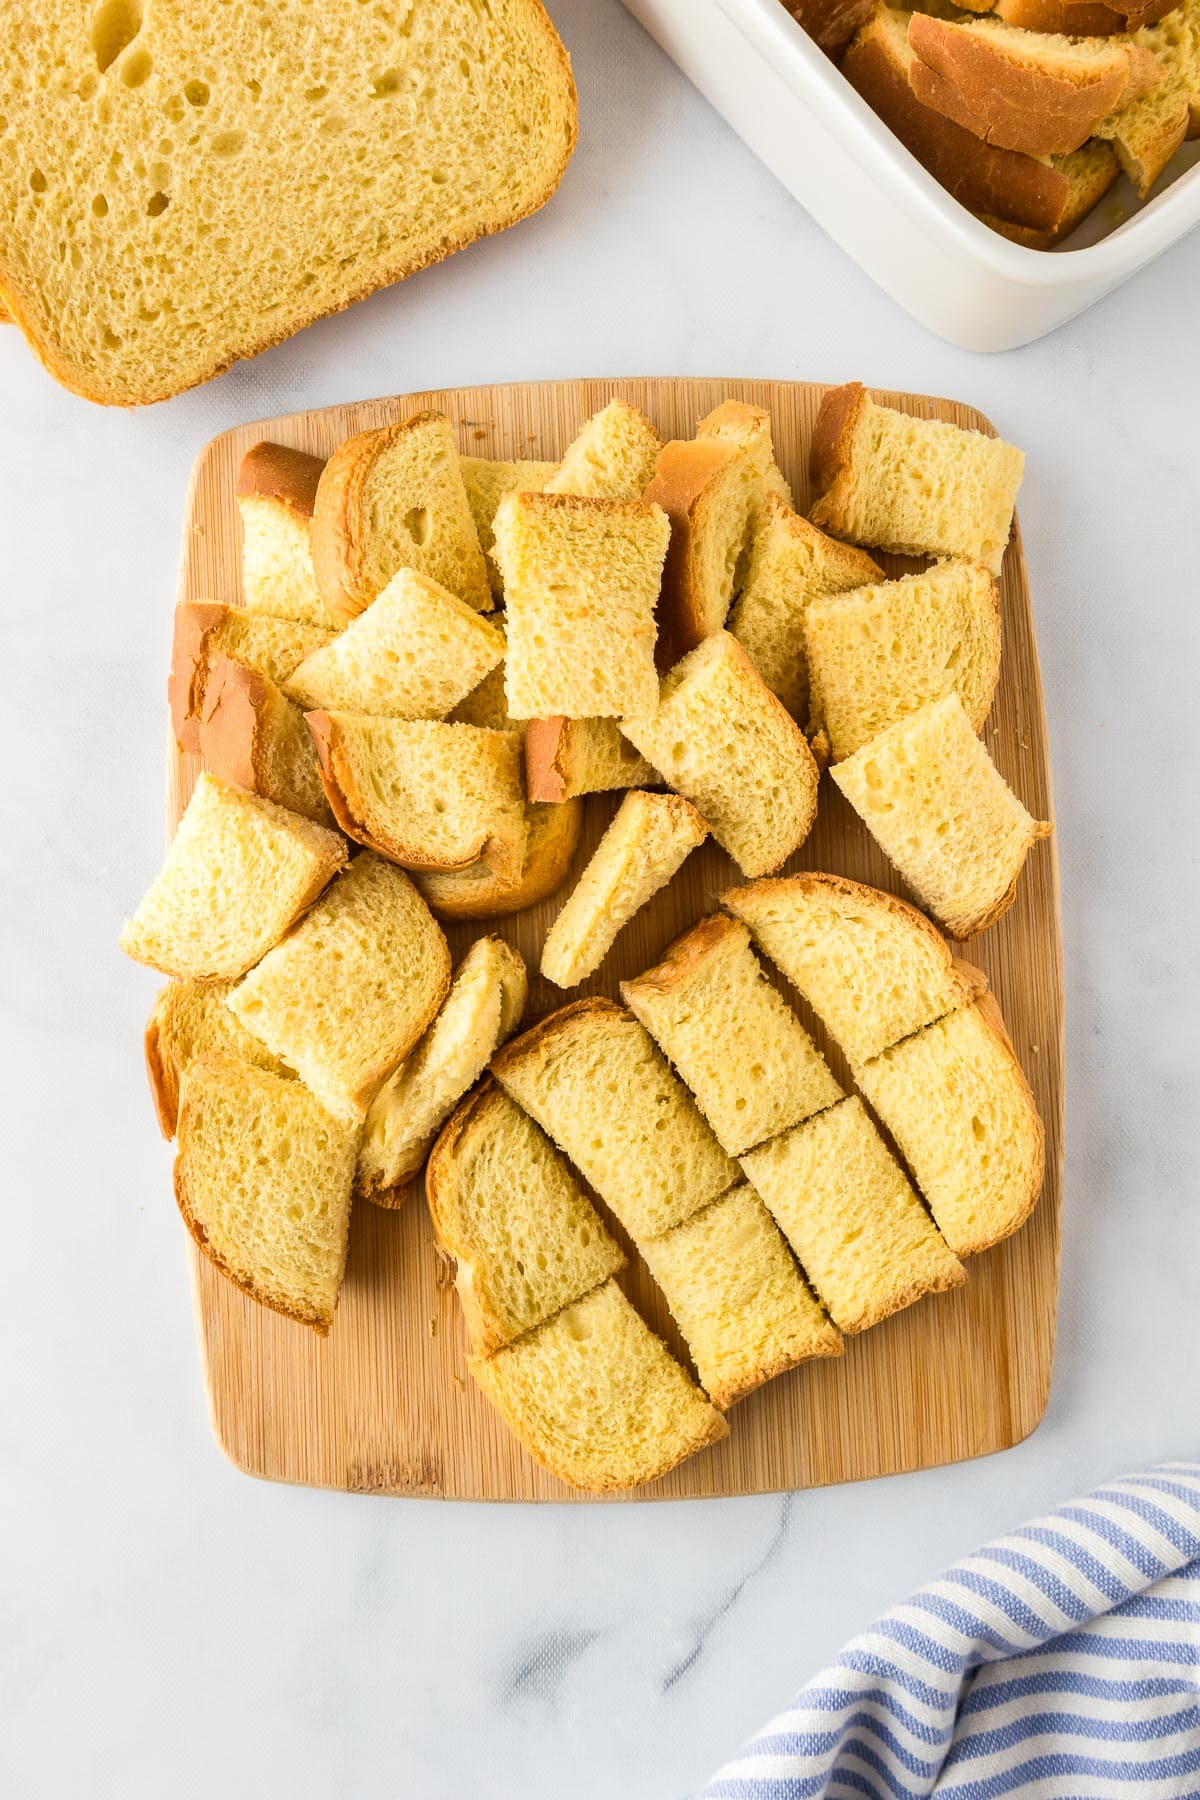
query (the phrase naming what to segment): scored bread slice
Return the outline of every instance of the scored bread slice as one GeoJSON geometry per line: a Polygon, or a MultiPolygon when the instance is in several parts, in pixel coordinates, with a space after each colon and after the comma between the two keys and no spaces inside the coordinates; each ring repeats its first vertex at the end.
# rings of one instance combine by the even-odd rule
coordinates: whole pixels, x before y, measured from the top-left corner
{"type": "Polygon", "coordinates": [[[718,438],[748,450],[757,462],[763,476],[766,496],[773,495],[782,504],[788,507],[794,505],[791,490],[776,461],[772,437],[770,416],[766,409],[728,398],[698,422],[697,439],[718,438]]]}
{"type": "Polygon", "coordinates": [[[958,1010],[854,1070],[856,1083],[895,1140],[951,1249],[961,1258],[981,1252],[1018,1229],[1028,1217],[1040,1193],[1044,1176],[1045,1134],[1030,1088],[1016,1059],[994,1000],[986,994],[975,1005],[958,1010]]]}
{"type": "Polygon", "coordinates": [[[743,648],[728,632],[716,632],[674,666],[662,682],[657,710],[650,716],[622,721],[621,730],[671,787],[695,804],[716,839],[749,878],[773,872],[801,845],[815,822],[819,771],[806,739],[779,700],[763,682],[743,648]]]}
{"type": "Polygon", "coordinates": [[[822,741],[835,763],[843,759],[898,720],[951,692],[958,694],[973,728],[980,731],[990,710],[1000,672],[1001,652],[1000,596],[994,579],[982,564],[948,561],[917,574],[809,602],[805,618],[805,637],[811,696],[810,734],[822,741]]]}
{"type": "Polygon", "coordinates": [[[317,749],[326,792],[335,816],[349,836],[406,867],[443,871],[462,870],[481,860],[503,881],[516,882],[524,866],[527,832],[519,734],[430,720],[402,720],[316,711],[306,715],[317,749]]]}
{"type": "Polygon", "coordinates": [[[901,553],[957,557],[979,562],[998,575],[1011,530],[1016,494],[1023,474],[1024,454],[1002,440],[943,421],[917,418],[877,404],[859,382],[828,391],[822,401],[811,445],[811,478],[818,497],[810,512],[814,524],[838,537],[901,553]]]}
{"type": "Polygon", "coordinates": [[[1112,187],[1120,172],[1120,164],[1111,145],[1094,138],[1079,150],[1064,157],[1051,157],[1051,163],[1067,177],[1069,190],[1067,206],[1057,226],[1051,231],[1013,224],[985,212],[978,215],[990,228],[1029,248],[1046,250],[1054,247],[1073,232],[1112,187]]]}
{"type": "Polygon", "coordinates": [[[734,1157],[841,1099],[843,1091],[801,1023],[769,982],[750,946],[750,930],[736,919],[714,915],[701,920],[671,944],[658,965],[621,984],[622,998],[662,1049],[692,1093],[724,1150],[734,1157]]]}
{"type": "Polygon", "coordinates": [[[671,528],[662,509],[644,503],[564,494],[513,494],[504,497],[495,516],[495,556],[504,578],[507,629],[506,690],[508,708],[514,716],[618,717],[652,707],[657,689],[654,661],[655,614],[671,528]]]}
{"type": "Polygon", "coordinates": [[[460,465],[476,529],[484,555],[493,596],[499,600],[503,595],[503,580],[493,557],[495,513],[504,494],[516,491],[533,492],[542,491],[558,467],[556,463],[526,459],[499,460],[462,456],[460,465]]]}
{"type": "Polygon", "coordinates": [[[647,1032],[631,1014],[599,997],[572,1002],[512,1040],[493,1058],[492,1072],[510,1097],[532,1115],[571,1160],[636,1242],[660,1235],[725,1192],[739,1180],[738,1165],[725,1155],[704,1119],[647,1032]]]}
{"type": "Polygon", "coordinates": [[[1189,100],[1188,138],[1200,137],[1200,0],[1183,0],[1182,4],[1171,10],[1158,23],[1145,25],[1136,32],[1136,43],[1151,52],[1167,72],[1176,76],[1184,84],[1189,100]]]}
{"type": "Polygon", "coordinates": [[[952,938],[968,938],[993,925],[1012,904],[1028,850],[1053,827],[1034,819],[1006,785],[954,693],[894,724],[832,770],[834,780],[906,882],[952,938]]]}
{"type": "Polygon", "coordinates": [[[576,795],[656,785],[658,778],[647,761],[635,752],[612,719],[569,719],[559,716],[527,721],[524,734],[524,756],[526,791],[530,802],[561,803],[576,795]]]}
{"type": "Polygon", "coordinates": [[[1151,91],[1127,104],[1122,104],[1094,127],[1097,138],[1111,142],[1122,168],[1141,198],[1145,199],[1188,134],[1191,117],[1189,90],[1182,79],[1172,71],[1163,70],[1161,83],[1151,91]]]}
{"type": "Polygon", "coordinates": [[[1084,36],[1102,36],[1132,31],[1162,19],[1173,11],[1176,0],[995,0],[994,10],[1006,23],[1036,32],[1084,36]]]}
{"type": "Polygon", "coordinates": [[[303,714],[268,677],[220,654],[213,661],[206,684],[199,730],[199,752],[207,768],[218,777],[330,828],[335,822],[322,785],[316,751],[303,714]]]}
{"type": "Polygon", "coordinates": [[[545,481],[546,492],[630,501],[640,498],[653,470],[661,444],[656,432],[638,408],[617,397],[586,421],[566,451],[559,466],[545,481]]]}
{"type": "Polygon", "coordinates": [[[147,1072],[156,1113],[163,1136],[169,1140],[175,1135],[178,1116],[180,1080],[185,1069],[201,1057],[224,1056],[287,1077],[293,1073],[240,1025],[225,1003],[233,983],[171,980],[158,993],[145,1029],[144,1047],[147,1072]]]}
{"type": "Polygon", "coordinates": [[[540,966],[543,977],[562,988],[575,987],[597,971],[622,928],[672,878],[690,852],[708,837],[707,824],[687,801],[674,794],[654,794],[635,789],[625,796],[577,883],[545,936],[540,966]]]}
{"type": "Polygon", "coordinates": [[[331,629],[336,628],[317,591],[311,551],[310,524],[324,459],[265,440],[249,449],[241,461],[234,489],[242,525],[242,565],[244,602],[247,610],[331,629]]]}
{"type": "Polygon", "coordinates": [[[762,445],[741,444],[726,436],[716,434],[692,440],[674,440],[664,445],[643,498],[663,509],[670,520],[670,544],[663,573],[660,618],[665,660],[668,665],[725,625],[752,526],[764,503],[765,481],[762,445]]]}
{"type": "Polygon", "coordinates": [[[331,1116],[303,1084],[232,1058],[215,1056],[193,1061],[181,1075],[175,1181],[176,1203],[195,1242],[212,1263],[250,1298],[325,1335],[330,1329],[345,1269],[357,1127],[331,1116]]]}
{"type": "Polygon", "coordinates": [[[202,771],[160,871],[119,938],[121,949],[133,959],[173,976],[206,980],[237,979],[260,960],[315,900],[348,856],[343,837],[202,771]]]}
{"type": "Polygon", "coordinates": [[[182,750],[198,753],[206,688],[212,664],[223,655],[261,674],[280,688],[304,658],[331,641],[331,633],[320,627],[208,601],[180,604],[175,610],[171,666],[168,681],[168,701],[175,738],[182,750]]]}
{"type": "Polygon", "coordinates": [[[490,1077],[463,1100],[442,1130],[430,1154],[426,1172],[425,1188],[435,1239],[456,1264],[456,1285],[473,1353],[486,1357],[531,1331],[608,1280],[625,1266],[625,1257],[563,1157],[536,1124],[490,1077]]]}
{"type": "Polygon", "coordinates": [[[565,881],[582,832],[583,802],[577,798],[558,805],[527,804],[525,808],[526,831],[525,850],[521,871],[515,883],[501,878],[484,862],[476,862],[463,870],[451,872],[412,871],[412,878],[436,916],[443,919],[480,920],[512,915],[545,899],[565,881]]]}
{"type": "Polygon", "coordinates": [[[355,1190],[379,1205],[393,1207],[403,1203],[407,1185],[421,1169],[439,1128],[470,1087],[478,1080],[495,1050],[512,1034],[520,1020],[527,997],[526,969],[521,953],[494,935],[475,940],[456,971],[441,1009],[418,1044],[380,1089],[368,1110],[358,1156],[355,1190]]]}
{"type": "Polygon", "coordinates": [[[361,1123],[379,1088],[420,1039],[444,1000],[450,982],[450,956],[443,933],[404,872],[370,854],[359,854],[282,943],[277,944],[231,993],[228,1003],[239,1022],[298,1074],[331,1114],[361,1123]]]}
{"type": "Polygon", "coordinates": [[[742,1158],[743,1168],[797,1257],[836,1326],[850,1335],[867,1329],[930,1293],[945,1291],[965,1281],[965,1271],[932,1222],[857,1096],[852,1095],[742,1158]]]}
{"type": "Polygon", "coordinates": [[[594,1492],[622,1491],[659,1479],[686,1458],[728,1435],[726,1422],[629,1303],[612,1279],[490,1358],[471,1359],[472,1376],[532,1457],[555,1477],[576,1488],[594,1492]]]}
{"type": "Polygon", "coordinates": [[[788,877],[760,881],[721,893],[721,905],[748,926],[758,946],[816,1013],[852,1063],[863,1062],[957,1008],[970,1004],[986,984],[982,974],[955,960],[944,938],[924,915],[896,896],[835,875],[805,872],[788,877]]]}
{"type": "Polygon", "coordinates": [[[411,568],[439,583],[477,610],[489,610],[493,603],[486,567],[459,463],[456,437],[448,420],[439,413],[424,411],[388,426],[357,434],[342,444],[329,460],[319,481],[311,529],[312,553],[319,592],[330,614],[344,625],[363,611],[401,568],[411,568]]]}

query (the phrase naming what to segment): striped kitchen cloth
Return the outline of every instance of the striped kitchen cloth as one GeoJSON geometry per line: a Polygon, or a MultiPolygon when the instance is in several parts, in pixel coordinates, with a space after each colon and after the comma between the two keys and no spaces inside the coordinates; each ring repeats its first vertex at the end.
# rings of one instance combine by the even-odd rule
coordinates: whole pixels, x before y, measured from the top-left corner
{"type": "Polygon", "coordinates": [[[1200,1462],[1168,1464],[1110,1483],[974,1553],[859,1636],[703,1789],[700,1800],[987,1800],[1196,1800],[1200,1795],[1200,1466],[1200,1462]]]}

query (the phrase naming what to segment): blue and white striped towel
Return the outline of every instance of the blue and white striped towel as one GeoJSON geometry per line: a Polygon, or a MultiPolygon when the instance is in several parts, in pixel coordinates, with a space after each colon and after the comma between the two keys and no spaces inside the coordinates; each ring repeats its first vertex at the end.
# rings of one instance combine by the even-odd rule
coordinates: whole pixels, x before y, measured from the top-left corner
{"type": "Polygon", "coordinates": [[[971,1800],[1190,1800],[1200,1796],[1200,1463],[1177,1463],[1113,1482],[986,1546],[882,1618],[856,1640],[705,1787],[699,1800],[971,1800]]]}

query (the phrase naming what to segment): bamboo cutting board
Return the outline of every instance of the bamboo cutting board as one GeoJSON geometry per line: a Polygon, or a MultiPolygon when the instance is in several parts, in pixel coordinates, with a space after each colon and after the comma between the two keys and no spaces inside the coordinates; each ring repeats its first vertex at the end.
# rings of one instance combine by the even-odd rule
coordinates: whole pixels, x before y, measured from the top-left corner
{"type": "MultiPolygon", "coordinates": [[[[1013,1446],[1037,1426],[1048,1398],[1055,1329],[1060,1231],[1063,1031],[1060,924],[1054,839],[1032,850],[1014,908],[967,952],[988,973],[1047,1128],[1047,1185],[1032,1219],[1014,1238],[971,1263],[966,1286],[925,1301],[848,1343],[844,1356],[795,1369],[741,1402],[730,1415],[731,1436],[633,1498],[739,1495],[804,1487],[942,1464],[1013,1446]]],[[[495,1500],[581,1499],[533,1464],[467,1376],[465,1338],[449,1273],[436,1255],[419,1181],[401,1211],[355,1206],[346,1283],[328,1340],[253,1304],[191,1250],[200,1341],[217,1440],[240,1468],[262,1477],[371,1493],[495,1500]]],[[[770,408],[778,458],[801,510],[808,510],[807,451],[822,388],[817,384],[665,379],[555,382],[436,391],[265,420],[230,431],[207,445],[192,472],[178,599],[240,600],[240,532],[233,485],[242,453],[264,437],[326,456],[347,436],[428,406],[456,422],[464,454],[557,459],[582,420],[617,393],[642,406],[664,437],[693,435],[697,420],[727,396],[770,408]]],[[[1035,634],[1019,532],[1015,528],[1002,579],[1005,664],[985,739],[998,767],[1036,817],[1052,818],[1051,784],[1035,634]]],[[[623,931],[599,975],[577,991],[619,997],[617,981],[649,966],[678,932],[714,907],[717,893],[741,879],[727,857],[711,842],[690,857],[673,882],[623,931]]],[[[816,829],[788,868],[822,868],[900,892],[894,873],[826,777],[816,829]]],[[[523,951],[532,975],[528,1020],[561,1005],[565,996],[535,975],[545,931],[568,887],[550,901],[514,918],[447,929],[456,961],[479,932],[497,931],[523,951]]],[[[686,1354],[656,1289],[634,1258],[627,1291],[677,1354],[686,1354]]],[[[877,397],[910,412],[992,430],[970,407],[882,392],[877,397]]],[[[168,826],[173,831],[200,765],[171,747],[168,826]]],[[[591,798],[572,878],[584,867],[620,796],[591,798]]]]}

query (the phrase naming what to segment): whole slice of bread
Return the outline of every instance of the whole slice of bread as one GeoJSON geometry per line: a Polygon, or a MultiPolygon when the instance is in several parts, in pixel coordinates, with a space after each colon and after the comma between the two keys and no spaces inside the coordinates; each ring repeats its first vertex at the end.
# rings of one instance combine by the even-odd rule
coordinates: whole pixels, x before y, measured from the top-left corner
{"type": "Polygon", "coordinates": [[[270,678],[220,654],[213,661],[205,688],[199,731],[199,751],[206,767],[221,779],[331,828],[335,822],[324,791],[314,745],[303,714],[270,678]]]}
{"type": "Polygon", "coordinates": [[[520,953],[497,936],[476,939],[456,971],[443,1005],[419,1043],[381,1088],[368,1110],[358,1156],[356,1191],[380,1205],[392,1207],[402,1204],[409,1184],[423,1166],[436,1133],[469,1088],[476,1083],[493,1054],[518,1026],[528,993],[525,965],[520,953]]]}
{"type": "Polygon", "coordinates": [[[1168,73],[1173,74],[1183,83],[1189,98],[1188,138],[1200,137],[1200,0],[1183,0],[1182,4],[1167,13],[1159,23],[1146,26],[1137,31],[1135,42],[1152,53],[1168,73]]]}
{"type": "Polygon", "coordinates": [[[710,1399],[723,1411],[768,1380],[809,1358],[839,1355],[843,1348],[842,1338],[813,1297],[760,1197],[744,1183],[659,1239],[640,1245],[646,1265],[663,1291],[710,1399]]]}
{"type": "Polygon", "coordinates": [[[636,753],[612,719],[570,719],[561,716],[528,721],[524,731],[524,759],[527,796],[533,802],[560,803],[576,795],[656,785],[658,778],[648,762],[636,753]]]}
{"type": "Polygon", "coordinates": [[[164,1139],[174,1137],[178,1115],[180,1081],[184,1070],[201,1057],[221,1056],[256,1066],[286,1078],[292,1073],[240,1025],[225,1003],[233,983],[172,980],[159,991],[145,1029],[144,1044],[146,1067],[156,1112],[164,1139]]]}
{"type": "Polygon", "coordinates": [[[750,878],[775,871],[804,840],[815,821],[819,772],[804,736],[778,699],[769,691],[738,641],[725,631],[714,633],[673,668],[662,682],[658,709],[652,716],[622,721],[622,731],[671,786],[695,805],[719,842],[750,878]]]}
{"type": "Polygon", "coordinates": [[[1067,177],[1069,190],[1067,207],[1055,229],[1047,231],[1016,225],[986,213],[978,215],[991,228],[1026,247],[1041,250],[1051,249],[1072,233],[1112,187],[1120,172],[1120,164],[1110,144],[1095,139],[1068,156],[1051,158],[1051,163],[1067,177]]]}
{"type": "Polygon", "coordinates": [[[799,1020],[767,980],[751,947],[748,927],[735,919],[714,915],[701,920],[670,946],[659,964],[620,986],[622,997],[681,1075],[724,1150],[734,1157],[841,1099],[842,1090],[799,1020]]]}
{"type": "Polygon", "coordinates": [[[437,6],[374,7],[278,0],[264,16],[241,5],[181,8],[124,0],[43,9],[23,2],[9,12],[0,83],[12,156],[0,157],[0,289],[41,360],[62,383],[96,401],[136,406],[174,394],[542,206],[558,183],[576,139],[576,99],[568,59],[538,0],[438,0],[437,6]]]}
{"type": "Polygon", "coordinates": [[[965,1281],[964,1268],[940,1235],[858,1097],[852,1095],[742,1158],[742,1166],[796,1255],[835,1324],[848,1335],[867,1329],[930,1293],[945,1291],[965,1281]]]}
{"type": "Polygon", "coordinates": [[[210,980],[239,978],[262,958],[317,897],[348,856],[342,837],[271,803],[201,773],[160,872],[122,932],[119,945],[129,957],[177,977],[210,980]]]}
{"type": "Polygon", "coordinates": [[[662,508],[670,520],[670,545],[663,574],[660,616],[664,659],[667,666],[724,625],[735,592],[736,580],[753,526],[765,499],[763,445],[743,445],[727,436],[716,434],[691,440],[674,440],[663,446],[644,497],[662,508]]]}
{"type": "Polygon", "coordinates": [[[244,602],[248,611],[334,629],[337,623],[328,614],[318,592],[312,563],[310,528],[317,487],[324,464],[323,459],[266,440],[250,448],[240,463],[235,490],[242,526],[242,565],[244,602]]]}
{"type": "Polygon", "coordinates": [[[494,538],[493,524],[497,507],[506,493],[517,491],[534,492],[543,490],[558,468],[556,463],[532,460],[501,461],[465,456],[460,458],[460,466],[480,544],[484,554],[492,593],[498,600],[503,594],[503,581],[493,556],[494,538]]]}
{"type": "Polygon", "coordinates": [[[477,610],[489,610],[493,603],[487,571],[460,467],[455,433],[445,416],[427,410],[388,426],[351,436],[329,459],[318,485],[311,530],[314,570],[324,605],[335,619],[348,624],[380,594],[400,568],[411,568],[439,583],[477,610]]]}
{"type": "Polygon", "coordinates": [[[650,478],[661,444],[652,426],[639,409],[617,397],[587,420],[565,453],[557,470],[545,481],[546,492],[632,501],[639,498],[650,478]]]}
{"type": "Polygon", "coordinates": [[[643,503],[565,494],[513,494],[505,496],[495,516],[495,556],[504,578],[507,623],[506,694],[513,717],[619,717],[652,707],[657,688],[654,663],[655,614],[671,528],[661,508],[643,503]]]}
{"type": "Polygon", "coordinates": [[[205,691],[213,661],[223,655],[263,675],[280,687],[304,658],[330,641],[331,633],[319,627],[207,601],[180,604],[175,610],[171,667],[168,679],[168,701],[175,738],[182,750],[199,753],[200,722],[204,713],[205,691]]]}
{"type": "Polygon", "coordinates": [[[1122,168],[1141,198],[1145,199],[1188,134],[1191,117],[1191,104],[1188,87],[1175,72],[1163,70],[1161,83],[1147,94],[1119,107],[1096,125],[1096,137],[1112,142],[1122,168]]]}
{"type": "Polygon", "coordinates": [[[444,999],[450,982],[450,957],[443,933],[404,872],[368,854],[357,856],[283,942],[279,943],[233,991],[228,1003],[240,1022],[298,1075],[332,1114],[361,1123],[380,1086],[419,1041],[444,999]]]}
{"type": "Polygon", "coordinates": [[[174,1187],[180,1211],[196,1244],[218,1269],[254,1300],[326,1335],[330,1328],[345,1269],[357,1129],[329,1115],[304,1085],[231,1058],[213,1057],[193,1061],[182,1074],[174,1187]]]}
{"type": "Polygon", "coordinates": [[[960,1257],[978,1253],[1011,1234],[1027,1219],[1041,1191],[1044,1171],[1044,1130],[1027,1082],[1013,1053],[995,1002],[987,995],[971,1007],[961,1009],[854,1070],[856,1082],[897,1143],[949,1246],[960,1257]]]}
{"type": "Polygon", "coordinates": [[[736,1164],[725,1155],[694,1103],[642,1026],[628,1013],[604,999],[590,998],[570,1003],[507,1044],[493,1059],[492,1072],[512,1099],[530,1113],[564,1151],[636,1242],[660,1235],[734,1186],[740,1175],[736,1164]]]}
{"type": "Polygon", "coordinates": [[[890,727],[832,770],[835,782],[910,887],[952,937],[965,939],[991,926],[1012,904],[1026,855],[1034,843],[1051,832],[1051,824],[1034,820],[1004,781],[969,722],[957,695],[951,694],[890,727]]]}
{"type": "Polygon", "coordinates": [[[774,495],[780,503],[788,507],[794,505],[791,490],[775,459],[769,413],[763,408],[728,398],[698,422],[697,439],[716,438],[750,451],[763,475],[766,495],[774,495]]]}
{"type": "Polygon", "coordinates": [[[1006,23],[1033,31],[1081,36],[1117,34],[1135,30],[1163,19],[1173,10],[1173,0],[995,0],[994,10],[1006,23]]]}
{"type": "Polygon", "coordinates": [[[599,969],[622,927],[672,878],[690,852],[708,836],[708,827],[692,805],[678,796],[633,790],[626,795],[587,865],[546,935],[541,960],[541,975],[561,988],[576,987],[599,969]]]}
{"type": "Polygon", "coordinates": [[[527,833],[523,866],[516,883],[503,880],[483,862],[477,862],[462,871],[444,873],[414,870],[412,878],[437,917],[445,919],[485,920],[515,914],[547,898],[565,881],[582,832],[583,802],[575,798],[560,805],[526,804],[525,813],[527,833]]]}
{"type": "Polygon", "coordinates": [[[425,1187],[435,1239],[456,1264],[456,1284],[473,1353],[486,1357],[533,1330],[619,1272],[627,1261],[564,1158],[533,1121],[489,1077],[460,1104],[437,1138],[427,1165],[425,1187]]]}
{"type": "Polygon", "coordinates": [[[749,927],[758,946],[810,1005],[852,1063],[863,1062],[953,1010],[971,1003],[986,984],[981,974],[955,961],[945,940],[925,916],[895,896],[836,875],[804,872],[790,877],[761,881],[722,893],[721,904],[749,927]]]}
{"type": "Polygon", "coordinates": [[[470,1372],[534,1460],[570,1486],[594,1492],[622,1491],[659,1479],[687,1457],[728,1435],[724,1420],[627,1301],[613,1279],[489,1359],[473,1358],[470,1372]]]}
{"type": "Polygon", "coordinates": [[[519,733],[425,720],[401,720],[317,711],[306,715],[318,752],[326,792],[334,813],[348,836],[409,868],[446,871],[466,869],[480,859],[501,881],[516,883],[524,867],[527,833],[519,733]]]}

